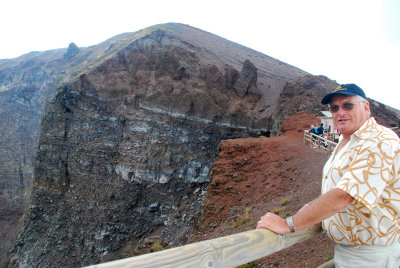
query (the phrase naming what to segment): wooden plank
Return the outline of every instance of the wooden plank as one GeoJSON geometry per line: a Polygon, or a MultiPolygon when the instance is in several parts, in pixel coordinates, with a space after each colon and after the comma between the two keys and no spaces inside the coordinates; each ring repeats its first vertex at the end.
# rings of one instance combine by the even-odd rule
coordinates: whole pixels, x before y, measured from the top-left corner
{"type": "Polygon", "coordinates": [[[152,267],[235,267],[263,257],[313,237],[321,232],[320,224],[291,234],[279,235],[265,229],[258,229],[214,239],[199,242],[183,246],[152,253],[101,264],[89,266],[93,268],[104,268],[119,267],[126,268],[141,267],[141,268],[152,267]]]}

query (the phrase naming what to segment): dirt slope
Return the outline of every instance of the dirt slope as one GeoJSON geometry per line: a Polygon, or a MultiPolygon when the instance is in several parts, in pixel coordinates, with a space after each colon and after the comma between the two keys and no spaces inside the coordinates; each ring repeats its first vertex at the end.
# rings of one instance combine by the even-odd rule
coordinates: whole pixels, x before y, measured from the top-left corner
{"type": "MultiPolygon", "coordinates": [[[[220,145],[219,159],[214,163],[211,172],[211,181],[204,205],[204,217],[198,227],[199,232],[191,241],[203,240],[254,229],[258,219],[267,212],[274,210],[282,216],[294,214],[304,204],[318,197],[320,193],[322,168],[328,157],[326,153],[313,150],[302,143],[303,130],[308,129],[310,125],[317,122],[313,114],[299,113],[287,120],[282,128],[283,135],[271,138],[262,138],[238,139],[223,141],[220,145]],[[286,205],[282,205],[282,201],[286,199],[291,201],[286,205]]],[[[332,243],[322,234],[315,238],[255,262],[256,267],[310,267],[321,264],[331,257],[333,252],[332,243]]]]}

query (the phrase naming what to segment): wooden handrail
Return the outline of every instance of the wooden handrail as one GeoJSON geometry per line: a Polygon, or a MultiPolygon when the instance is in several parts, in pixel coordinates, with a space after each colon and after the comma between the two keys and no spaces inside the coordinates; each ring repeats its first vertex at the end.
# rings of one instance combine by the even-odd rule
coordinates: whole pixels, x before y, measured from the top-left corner
{"type": "Polygon", "coordinates": [[[279,235],[265,229],[258,229],[195,243],[138,256],[95,265],[88,267],[97,268],[107,268],[116,267],[129,268],[138,267],[142,268],[151,267],[206,267],[210,268],[215,267],[235,267],[266,256],[318,235],[321,231],[321,225],[316,225],[291,234],[279,235]]]}
{"type": "Polygon", "coordinates": [[[303,143],[305,144],[307,140],[310,144],[310,148],[314,148],[323,149],[330,153],[332,153],[335,148],[337,145],[338,144],[334,142],[324,138],[320,136],[313,133],[311,133],[307,130],[304,130],[303,143]]]}

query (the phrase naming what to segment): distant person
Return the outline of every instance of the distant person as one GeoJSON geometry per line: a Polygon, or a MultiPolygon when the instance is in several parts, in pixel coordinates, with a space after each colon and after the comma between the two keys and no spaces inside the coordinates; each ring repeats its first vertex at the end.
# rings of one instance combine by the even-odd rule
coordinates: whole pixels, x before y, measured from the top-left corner
{"type": "MultiPolygon", "coordinates": [[[[309,133],[313,134],[317,134],[317,128],[313,125],[311,125],[311,130],[310,128],[309,133]]],[[[312,135],[312,137],[313,143],[316,139],[315,135],[312,135]]]]}
{"type": "Polygon", "coordinates": [[[334,257],[335,267],[378,267],[399,268],[400,262],[400,141],[398,136],[391,130],[378,124],[370,114],[370,106],[362,89],[354,84],[345,84],[337,87],[322,99],[322,104],[329,104],[335,126],[339,129],[341,136],[338,144],[323,169],[322,194],[319,198],[307,204],[294,215],[284,219],[272,213],[268,213],[262,217],[258,223],[256,228],[266,228],[280,234],[294,232],[313,225],[322,221],[322,226],[329,238],[335,242],[335,252],[334,257]]]}
{"type": "Polygon", "coordinates": [[[336,128],[335,127],[334,134],[334,142],[338,143],[339,141],[340,135],[341,135],[340,131],[336,128]]]}
{"type": "Polygon", "coordinates": [[[323,136],[324,134],[324,125],[325,124],[321,123],[320,127],[317,129],[318,133],[319,136],[323,136]]]}
{"type": "Polygon", "coordinates": [[[323,144],[325,148],[329,145],[328,144],[327,140],[329,140],[329,133],[327,132],[325,132],[322,137],[326,140],[323,140],[323,144]]]}
{"type": "Polygon", "coordinates": [[[314,145],[315,146],[317,138],[316,135],[318,135],[318,127],[313,125],[311,125],[311,130],[310,128],[309,133],[313,134],[311,135],[312,137],[312,142],[314,145]]]}
{"type": "Polygon", "coordinates": [[[314,125],[311,125],[311,127],[309,131],[309,133],[311,133],[315,134],[315,129],[314,125]]]}

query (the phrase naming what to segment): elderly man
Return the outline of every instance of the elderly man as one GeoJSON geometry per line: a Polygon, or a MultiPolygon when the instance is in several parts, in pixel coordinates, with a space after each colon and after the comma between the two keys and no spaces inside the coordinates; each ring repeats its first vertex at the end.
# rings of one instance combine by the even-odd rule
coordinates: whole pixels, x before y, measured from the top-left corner
{"type": "Polygon", "coordinates": [[[271,213],[264,215],[257,224],[257,228],[266,228],[280,234],[293,232],[321,222],[329,238],[335,242],[335,267],[400,267],[400,140],[394,132],[378,124],[370,115],[370,106],[362,89],[354,84],[346,84],[336,88],[322,99],[322,104],[329,104],[335,126],[342,134],[338,145],[323,168],[322,195],[317,199],[307,204],[294,215],[283,219],[276,215],[271,213]]]}

